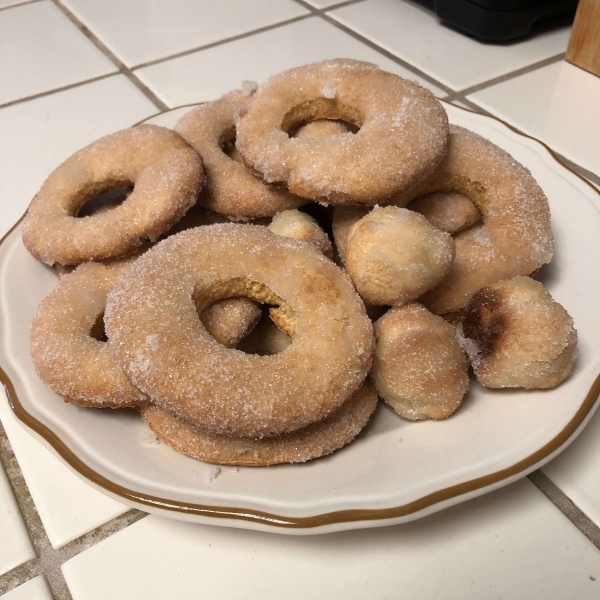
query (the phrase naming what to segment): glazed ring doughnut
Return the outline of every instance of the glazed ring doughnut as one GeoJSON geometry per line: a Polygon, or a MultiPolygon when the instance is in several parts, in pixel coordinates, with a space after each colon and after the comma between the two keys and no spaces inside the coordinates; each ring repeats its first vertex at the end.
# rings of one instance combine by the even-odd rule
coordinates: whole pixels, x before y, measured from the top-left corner
{"type": "Polygon", "coordinates": [[[225,152],[235,141],[235,114],[249,103],[250,98],[241,91],[234,91],[215,101],[201,105],[185,115],[176,124],[175,129],[203,158],[207,179],[206,186],[199,199],[199,203],[211,210],[230,217],[243,217],[249,219],[273,215],[283,210],[294,208],[306,203],[304,199],[294,196],[286,191],[267,185],[255,177],[241,164],[233,159],[225,152]]]}
{"type": "Polygon", "coordinates": [[[206,432],[183,421],[154,405],[149,405],[140,408],[141,415],[149,428],[165,443],[179,452],[207,462],[228,465],[253,466],[264,466],[283,463],[302,463],[331,453],[352,441],[364,427],[377,406],[377,394],[373,385],[367,380],[360,389],[351,396],[340,409],[324,420],[288,434],[260,439],[235,438],[206,432]]]}
{"type": "Polygon", "coordinates": [[[193,206],[204,181],[202,161],[195,151],[176,133],[168,129],[151,125],[139,125],[100,139],[73,155],[50,175],[32,202],[23,223],[23,242],[33,256],[50,265],[57,263],[65,265],[113,258],[133,253],[147,237],[154,242],[193,206]],[[79,211],[86,202],[105,190],[122,186],[134,183],[134,191],[119,207],[86,217],[76,218],[79,211]]]}
{"type": "Polygon", "coordinates": [[[188,230],[163,241],[143,255],[119,281],[109,296],[105,317],[106,328],[115,360],[134,384],[150,397],[153,402],[170,413],[210,432],[252,438],[290,432],[322,419],[338,409],[363,382],[370,366],[374,342],[372,328],[362,302],[345,274],[312,245],[278,236],[261,226],[226,224],[188,230]],[[218,344],[200,323],[196,311],[220,299],[240,296],[279,306],[297,320],[295,340],[288,349],[273,356],[248,355],[218,344]]]}
{"type": "Polygon", "coordinates": [[[452,235],[456,234],[479,221],[482,217],[481,211],[469,198],[462,194],[452,193],[435,192],[418,197],[409,204],[407,208],[422,215],[435,227],[452,235]]]}
{"type": "Polygon", "coordinates": [[[503,150],[482,137],[461,127],[451,126],[451,140],[448,156],[430,179],[396,201],[397,205],[405,205],[414,198],[426,193],[438,191],[466,194],[478,207],[483,214],[483,224],[466,230],[455,237],[456,257],[448,274],[438,286],[418,299],[436,314],[459,310],[465,306],[472,295],[483,286],[519,275],[528,275],[552,259],[553,239],[548,202],[545,195],[528,170],[503,150]]]}
{"type": "Polygon", "coordinates": [[[494,388],[548,389],[556,387],[570,375],[577,355],[577,335],[572,319],[565,309],[553,299],[541,283],[527,277],[520,276],[485,287],[474,294],[466,308],[463,322],[464,346],[470,356],[476,377],[483,386],[494,388]]]}
{"type": "Polygon", "coordinates": [[[101,342],[91,334],[104,312],[107,295],[118,279],[134,262],[130,259],[109,264],[89,263],[81,265],[73,272],[62,276],[56,288],[41,302],[31,326],[30,337],[31,356],[37,373],[44,383],[67,400],[86,407],[113,408],[137,406],[146,402],[146,397],[132,385],[114,362],[109,353],[109,342],[101,342]]]}
{"type": "Polygon", "coordinates": [[[398,308],[392,308],[375,323],[377,346],[371,373],[380,396],[402,417],[412,420],[448,418],[460,406],[469,386],[467,373],[469,364],[457,338],[456,329],[442,318],[431,313],[417,302],[398,308]]]}
{"type": "Polygon", "coordinates": [[[292,69],[275,76],[260,86],[249,105],[240,111],[237,120],[237,146],[247,167],[267,182],[284,186],[292,193],[302,197],[334,204],[353,204],[372,205],[387,200],[431,174],[446,155],[448,140],[447,114],[432,93],[416,84],[368,63],[350,60],[329,60],[292,69]],[[340,119],[356,125],[360,128],[357,134],[346,133],[325,137],[289,137],[287,132],[299,123],[318,119],[340,119]]]}

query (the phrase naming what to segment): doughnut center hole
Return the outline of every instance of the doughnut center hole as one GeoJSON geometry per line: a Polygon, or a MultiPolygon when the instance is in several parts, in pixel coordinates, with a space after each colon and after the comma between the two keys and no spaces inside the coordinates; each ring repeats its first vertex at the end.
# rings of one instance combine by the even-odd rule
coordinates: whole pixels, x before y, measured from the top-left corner
{"type": "Polygon", "coordinates": [[[222,135],[219,141],[219,145],[222,151],[230,158],[234,161],[238,163],[243,164],[242,158],[235,144],[236,139],[236,135],[235,126],[233,126],[225,131],[222,135]]]}
{"type": "MultiPolygon", "coordinates": [[[[347,126],[350,132],[355,134],[359,131],[364,122],[364,115],[355,107],[345,104],[334,98],[333,99],[321,97],[298,104],[287,113],[284,117],[280,128],[291,137],[297,137],[303,126],[311,122],[323,120],[340,123],[347,126]]],[[[335,123],[331,124],[335,127],[335,123]]]]}
{"type": "Polygon", "coordinates": [[[204,328],[217,342],[229,348],[235,348],[248,354],[265,355],[275,354],[285,349],[291,342],[296,330],[296,315],[287,302],[278,296],[264,284],[245,278],[233,278],[229,280],[216,282],[210,286],[203,286],[195,289],[192,296],[198,317],[204,328]]]}
{"type": "Polygon", "coordinates": [[[94,339],[101,342],[107,342],[108,340],[105,330],[104,319],[104,312],[102,312],[97,318],[95,322],[90,331],[89,335],[94,339]]]}
{"type": "Polygon", "coordinates": [[[113,210],[122,204],[132,192],[134,188],[133,184],[126,183],[118,186],[103,190],[99,193],[95,193],[92,197],[88,197],[83,203],[75,215],[78,218],[88,217],[92,216],[113,210]]]}

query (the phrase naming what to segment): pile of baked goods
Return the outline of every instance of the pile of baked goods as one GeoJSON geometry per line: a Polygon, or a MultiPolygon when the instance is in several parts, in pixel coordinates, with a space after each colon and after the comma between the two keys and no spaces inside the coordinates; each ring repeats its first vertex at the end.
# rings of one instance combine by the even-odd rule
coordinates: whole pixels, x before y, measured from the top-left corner
{"type": "Polygon", "coordinates": [[[570,316],[531,275],[552,258],[553,244],[548,201],[529,171],[501,149],[473,132],[451,125],[441,104],[427,89],[368,63],[339,59],[288,70],[257,86],[245,81],[241,89],[189,111],[172,130],[145,124],[102,138],[72,156],[50,175],[29,207],[23,226],[23,242],[34,257],[59,270],[59,284],[41,303],[31,327],[31,355],[39,378],[66,400],[85,407],[112,408],[135,407],[158,438],[182,453],[214,463],[253,466],[305,461],[328,454],[350,442],[368,422],[380,396],[405,419],[445,419],[458,409],[469,387],[469,365],[485,387],[553,388],[569,377],[577,352],[577,336],[570,316]],[[116,199],[105,192],[117,189],[123,193],[116,199]]]}

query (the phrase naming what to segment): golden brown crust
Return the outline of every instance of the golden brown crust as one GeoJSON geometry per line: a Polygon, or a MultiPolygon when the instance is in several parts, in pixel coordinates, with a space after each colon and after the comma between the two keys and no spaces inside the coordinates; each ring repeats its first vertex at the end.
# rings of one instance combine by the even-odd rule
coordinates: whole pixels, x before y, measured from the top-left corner
{"type": "Polygon", "coordinates": [[[143,404],[148,400],[140,391],[133,386],[111,358],[108,347],[110,343],[100,341],[91,336],[92,330],[104,311],[107,295],[121,275],[129,268],[133,261],[130,259],[109,264],[91,263],[83,264],[71,273],[62,276],[56,288],[41,302],[31,326],[30,339],[32,361],[39,376],[45,384],[69,401],[85,406],[118,408],[143,404]]]}
{"type": "Polygon", "coordinates": [[[475,293],[465,309],[463,328],[466,349],[470,355],[476,377],[485,386],[495,388],[515,387],[529,389],[544,389],[556,387],[570,375],[577,355],[577,335],[571,318],[563,307],[552,299],[541,283],[526,277],[516,277],[483,288],[475,293]]]}
{"type": "Polygon", "coordinates": [[[442,160],[447,150],[448,136],[447,116],[442,106],[428,90],[368,63],[338,59],[302,66],[276,75],[260,86],[248,107],[240,111],[237,121],[237,146],[247,166],[266,181],[284,186],[296,195],[335,204],[359,204],[372,206],[390,198],[429,175],[442,160]],[[344,120],[361,127],[357,134],[346,133],[320,138],[290,138],[287,132],[299,123],[324,118],[344,120]]]}
{"type": "Polygon", "coordinates": [[[467,373],[468,365],[465,354],[457,340],[455,328],[416,302],[399,308],[392,308],[376,322],[375,327],[377,341],[376,352],[371,373],[380,396],[402,416],[411,420],[448,418],[460,405],[469,385],[467,373]]]}
{"type": "Polygon", "coordinates": [[[106,260],[133,253],[148,239],[155,241],[193,206],[204,183],[204,173],[200,157],[178,134],[168,129],[151,125],[140,125],[102,138],[76,153],[56,169],[47,179],[29,207],[23,226],[23,243],[33,256],[50,265],[57,263],[64,265],[78,264],[92,260],[106,260]],[[135,189],[122,204],[111,210],[80,218],[75,217],[83,205],[103,191],[133,183],[135,189]]]}
{"type": "Polygon", "coordinates": [[[450,235],[435,228],[420,214],[396,207],[376,208],[353,225],[348,234],[345,263],[346,269],[362,298],[367,302],[377,305],[390,305],[399,306],[415,299],[439,283],[448,271],[454,258],[454,242],[450,235]]]}
{"type": "Polygon", "coordinates": [[[242,165],[224,151],[235,141],[235,114],[249,103],[251,98],[240,91],[228,93],[217,101],[204,104],[194,109],[182,117],[174,128],[203,158],[207,179],[206,186],[199,199],[199,203],[211,210],[229,217],[252,219],[259,217],[271,216],[283,210],[295,208],[307,202],[283,190],[267,185],[253,175],[242,165]]]}
{"type": "Polygon", "coordinates": [[[339,408],[362,383],[370,367],[374,343],[371,323],[365,313],[363,304],[345,274],[311,245],[275,235],[263,227],[229,224],[196,228],[166,239],[142,256],[118,283],[110,295],[105,317],[107,333],[112,341],[114,358],[127,374],[155,403],[171,413],[214,433],[251,437],[289,432],[326,417],[339,408]],[[292,346],[275,356],[255,356],[228,349],[217,343],[199,323],[196,310],[217,300],[235,296],[249,297],[265,303],[284,307],[297,316],[297,330],[292,346]]]}
{"type": "Polygon", "coordinates": [[[433,191],[455,192],[467,195],[481,210],[484,222],[460,233],[455,237],[456,257],[448,274],[438,286],[418,299],[434,313],[439,314],[463,308],[475,292],[483,286],[519,275],[527,275],[551,259],[553,251],[553,236],[551,228],[549,206],[545,195],[528,170],[507,153],[484,138],[461,127],[450,126],[451,138],[448,155],[431,178],[394,201],[398,206],[405,206],[414,198],[433,191]]]}
{"type": "Polygon", "coordinates": [[[251,466],[264,466],[283,463],[302,463],[331,453],[352,441],[364,427],[377,406],[377,394],[373,385],[368,381],[337,411],[324,420],[294,432],[275,437],[256,439],[235,438],[208,433],[187,423],[152,405],[140,409],[142,417],[148,426],[163,442],[182,453],[207,462],[230,465],[251,466]]]}

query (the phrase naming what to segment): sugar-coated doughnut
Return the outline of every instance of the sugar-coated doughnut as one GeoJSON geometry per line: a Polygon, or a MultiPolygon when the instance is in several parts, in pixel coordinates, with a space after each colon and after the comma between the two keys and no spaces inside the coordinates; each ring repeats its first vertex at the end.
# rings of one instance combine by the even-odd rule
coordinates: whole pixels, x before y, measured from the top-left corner
{"type": "Polygon", "coordinates": [[[154,405],[139,408],[142,417],[150,429],[165,443],[180,452],[201,460],[219,464],[249,466],[264,466],[282,463],[302,463],[331,453],[352,441],[364,427],[377,406],[377,394],[373,385],[367,380],[361,388],[337,411],[324,420],[290,433],[275,437],[266,437],[262,439],[246,439],[208,433],[183,421],[154,405]]]}
{"type": "Polygon", "coordinates": [[[474,226],[455,237],[456,256],[449,272],[440,285],[418,299],[436,314],[459,310],[464,307],[472,295],[483,286],[519,275],[529,275],[551,259],[553,252],[553,239],[548,202],[545,195],[528,170],[503,150],[482,137],[461,127],[451,126],[451,139],[448,155],[433,176],[396,201],[402,205],[423,194],[438,191],[466,194],[482,212],[483,224],[474,226]]]}
{"type": "Polygon", "coordinates": [[[379,394],[398,414],[410,420],[433,419],[443,419],[449,417],[460,405],[469,385],[467,373],[469,365],[464,352],[458,342],[455,328],[439,316],[434,315],[417,302],[397,308],[392,308],[375,323],[377,345],[371,374],[379,394]]]}
{"type": "Polygon", "coordinates": [[[436,228],[451,234],[456,234],[482,219],[481,210],[464,194],[435,192],[418,197],[409,204],[408,208],[423,215],[436,228]]]}
{"type": "Polygon", "coordinates": [[[333,254],[333,250],[331,242],[327,235],[313,218],[307,214],[298,210],[287,210],[275,215],[268,227],[275,234],[307,242],[312,244],[318,248],[324,255],[331,259],[333,254]]]}
{"type": "Polygon", "coordinates": [[[176,133],[168,129],[152,125],[140,125],[100,139],[71,156],[49,176],[30,205],[23,224],[23,243],[33,256],[50,265],[57,263],[65,265],[114,258],[132,253],[148,239],[154,241],[182,217],[195,202],[204,182],[202,162],[197,153],[176,133]],[[107,189],[120,187],[129,184],[135,185],[133,191],[123,203],[113,209],[80,218],[76,216],[85,203],[107,189]]]}
{"type": "Polygon", "coordinates": [[[104,311],[107,295],[118,279],[132,265],[132,260],[128,259],[110,264],[88,263],[81,265],[73,272],[62,276],[56,288],[41,302],[31,326],[30,341],[32,361],[41,380],[53,390],[66,399],[82,406],[119,408],[144,404],[148,399],[132,385],[110,356],[107,342],[96,339],[92,334],[104,311]]]}
{"type": "Polygon", "coordinates": [[[454,243],[450,235],[435,228],[419,213],[391,206],[374,209],[350,228],[347,241],[345,261],[346,269],[362,298],[371,304],[399,306],[417,298],[440,282],[448,271],[454,258],[454,243]]]}
{"type": "Polygon", "coordinates": [[[466,307],[463,323],[464,346],[470,356],[476,378],[486,387],[503,388],[547,389],[556,387],[570,375],[577,355],[577,334],[571,317],[563,307],[555,301],[541,283],[527,277],[520,276],[485,287],[475,293],[466,307]]]}
{"type": "Polygon", "coordinates": [[[154,403],[176,416],[213,433],[253,438],[290,432],[322,419],[338,409],[362,384],[370,367],[374,343],[372,327],[362,303],[347,276],[318,250],[309,244],[278,236],[261,226],[225,224],[192,229],[166,239],[144,254],[119,281],[109,296],[105,317],[106,329],[116,361],[133,383],[149,396],[154,403]],[[296,318],[297,326],[293,342],[288,349],[273,356],[250,355],[219,345],[200,323],[196,313],[217,300],[237,296],[248,297],[280,308],[296,318]]]}
{"type": "Polygon", "coordinates": [[[246,165],[267,182],[282,185],[298,196],[335,204],[353,204],[372,205],[390,198],[420,181],[434,170],[446,154],[448,141],[447,114],[432,93],[416,84],[365,62],[337,59],[298,67],[276,75],[260,86],[250,103],[238,113],[236,144],[246,165]],[[287,132],[297,124],[318,119],[339,119],[354,124],[361,129],[355,134],[349,132],[322,137],[290,137],[287,132]]]}
{"type": "Polygon", "coordinates": [[[239,90],[225,95],[218,100],[201,105],[184,115],[176,124],[175,129],[203,158],[207,180],[205,188],[199,199],[199,203],[211,210],[230,217],[242,217],[252,219],[259,217],[271,216],[283,210],[294,208],[306,203],[306,201],[283,190],[267,185],[253,175],[241,164],[229,156],[226,152],[236,139],[235,114],[248,104],[250,97],[239,90]]]}
{"type": "Polygon", "coordinates": [[[260,305],[256,302],[247,298],[231,298],[221,300],[204,309],[200,315],[200,320],[205,327],[218,342],[229,348],[235,348],[256,326],[261,316],[262,312],[260,305]]]}

